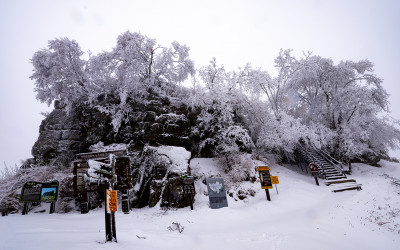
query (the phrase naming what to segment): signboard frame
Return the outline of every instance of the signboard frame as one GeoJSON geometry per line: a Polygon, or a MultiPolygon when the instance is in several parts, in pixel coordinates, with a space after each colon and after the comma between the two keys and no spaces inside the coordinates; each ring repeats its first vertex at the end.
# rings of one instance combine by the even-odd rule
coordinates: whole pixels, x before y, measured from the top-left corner
{"type": "Polygon", "coordinates": [[[270,170],[268,166],[259,166],[258,169],[261,186],[262,189],[273,189],[272,183],[273,184],[271,179],[270,170]]]}
{"type": "Polygon", "coordinates": [[[41,202],[48,202],[52,203],[57,201],[58,197],[59,183],[56,179],[55,181],[47,182],[43,182],[29,181],[24,184],[22,188],[19,201],[22,203],[41,202]]]}

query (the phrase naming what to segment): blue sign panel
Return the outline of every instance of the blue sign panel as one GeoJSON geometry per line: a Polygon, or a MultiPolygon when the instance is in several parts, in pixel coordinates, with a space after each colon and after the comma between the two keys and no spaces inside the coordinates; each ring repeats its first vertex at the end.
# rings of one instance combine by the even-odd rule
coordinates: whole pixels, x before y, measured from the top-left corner
{"type": "Polygon", "coordinates": [[[223,178],[207,178],[206,181],[209,196],[210,204],[210,208],[215,209],[224,207],[228,207],[227,199],[226,195],[226,191],[223,178]]]}

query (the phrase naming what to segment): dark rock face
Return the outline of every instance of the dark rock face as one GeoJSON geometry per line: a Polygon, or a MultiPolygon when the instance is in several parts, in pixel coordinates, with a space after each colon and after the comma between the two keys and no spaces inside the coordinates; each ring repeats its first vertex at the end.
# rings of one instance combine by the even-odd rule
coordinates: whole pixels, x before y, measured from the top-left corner
{"type": "Polygon", "coordinates": [[[133,111],[129,116],[127,121],[122,123],[117,134],[113,130],[110,116],[95,109],[87,107],[83,104],[76,106],[68,114],[58,102],[55,103],[55,108],[42,122],[39,132],[39,137],[31,150],[36,162],[45,164],[57,162],[63,165],[67,166],[73,158],[75,154],[80,153],[88,152],[90,146],[101,141],[106,145],[113,143],[128,143],[134,146],[136,150],[141,150],[144,145],[163,145],[180,146],[192,151],[191,128],[194,124],[188,118],[189,115],[194,123],[193,115],[187,107],[179,100],[171,98],[163,98],[155,98],[144,103],[130,103],[133,111]]]}
{"type": "Polygon", "coordinates": [[[67,114],[65,107],[56,102],[55,108],[42,122],[38,139],[32,148],[33,160],[28,164],[40,164],[57,165],[65,170],[69,167],[76,154],[90,152],[89,147],[100,142],[105,144],[122,143],[128,144],[128,150],[131,154],[132,172],[132,180],[134,187],[132,194],[132,207],[156,206],[182,208],[190,205],[190,197],[183,195],[181,175],[186,174],[186,170],[176,166],[188,165],[190,153],[196,154],[196,145],[199,140],[194,132],[199,111],[193,111],[180,100],[175,98],[164,98],[153,97],[142,103],[130,103],[132,112],[130,112],[128,119],[124,119],[117,133],[113,129],[111,116],[89,107],[84,103],[74,106],[67,114]],[[180,148],[182,154],[188,156],[185,163],[175,164],[174,156],[159,149],[164,145],[175,149],[180,148]]]}
{"type": "Polygon", "coordinates": [[[68,116],[64,110],[56,108],[53,112],[51,112],[47,118],[42,121],[39,131],[39,137],[32,149],[32,153],[35,159],[39,162],[47,163],[60,157],[61,156],[65,156],[68,158],[79,152],[82,146],[82,136],[80,124],[76,122],[77,116],[76,112],[70,113],[68,116]]]}

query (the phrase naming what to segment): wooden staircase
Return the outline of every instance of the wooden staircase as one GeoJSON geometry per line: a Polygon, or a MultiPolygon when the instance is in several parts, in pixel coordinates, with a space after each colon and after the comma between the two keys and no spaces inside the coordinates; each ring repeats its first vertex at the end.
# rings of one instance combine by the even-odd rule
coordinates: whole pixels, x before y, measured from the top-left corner
{"type": "Polygon", "coordinates": [[[333,158],[329,155],[320,150],[309,148],[299,150],[300,154],[308,166],[311,162],[318,166],[318,176],[325,179],[325,185],[332,187],[332,192],[340,192],[348,190],[361,190],[361,184],[357,184],[355,179],[348,179],[343,170],[342,163],[333,158]]]}

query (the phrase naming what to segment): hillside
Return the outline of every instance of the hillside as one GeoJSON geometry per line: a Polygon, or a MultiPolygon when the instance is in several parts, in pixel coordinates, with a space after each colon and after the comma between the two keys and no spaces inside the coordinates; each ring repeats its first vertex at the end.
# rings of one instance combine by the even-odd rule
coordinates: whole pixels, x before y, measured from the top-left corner
{"type": "MultiPolygon", "coordinates": [[[[270,191],[272,201],[268,202],[258,180],[254,183],[249,182],[238,188],[256,190],[254,197],[249,196],[243,200],[234,201],[234,197],[228,197],[229,208],[209,209],[208,198],[205,194],[207,189],[200,179],[196,182],[196,192],[194,210],[188,208],[164,210],[157,206],[151,208],[133,209],[129,215],[117,211],[116,220],[118,243],[104,243],[104,210],[100,208],[83,215],[76,211],[66,214],[31,213],[26,216],[14,214],[1,218],[0,233],[2,240],[1,249],[116,249],[121,250],[130,249],[273,249],[398,249],[400,242],[400,188],[398,184],[400,179],[400,164],[381,161],[382,169],[362,164],[353,164],[353,178],[363,185],[363,191],[331,192],[331,188],[324,185],[316,186],[312,177],[302,172],[294,165],[281,166],[270,162],[271,175],[279,175],[278,194],[275,189],[270,191]],[[185,227],[182,233],[168,230],[174,221],[185,227]]],[[[205,174],[216,174],[219,168],[216,160],[196,158],[191,161],[192,171],[200,171],[199,165],[205,174]]],[[[48,209],[47,204],[34,210],[48,209]]]]}

